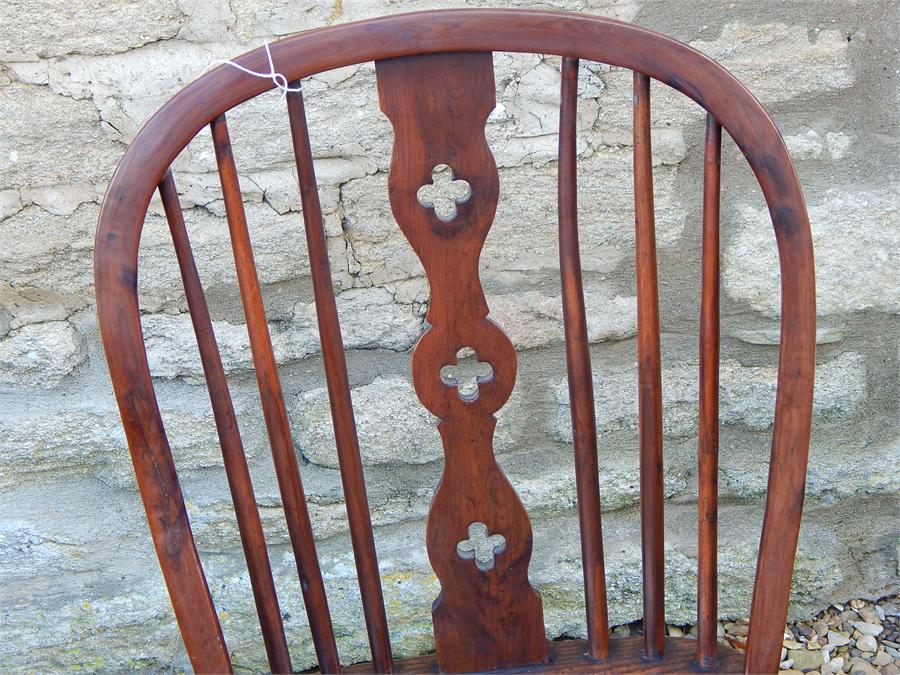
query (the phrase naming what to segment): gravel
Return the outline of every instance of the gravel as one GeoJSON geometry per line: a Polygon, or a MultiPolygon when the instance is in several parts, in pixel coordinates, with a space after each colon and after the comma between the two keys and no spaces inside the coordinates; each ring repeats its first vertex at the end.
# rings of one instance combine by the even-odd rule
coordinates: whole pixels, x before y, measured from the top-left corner
{"type": "MultiPolygon", "coordinates": [[[[844,603],[832,605],[810,620],[795,622],[785,626],[780,675],[797,675],[802,672],[811,675],[900,675],[900,596],[889,596],[876,601],[856,598],[844,603]]],[[[750,632],[749,618],[744,617],[734,620],[720,621],[718,628],[718,640],[721,645],[743,650],[750,632]]],[[[696,626],[670,625],[667,633],[672,636],[696,637],[696,626]]],[[[642,633],[641,624],[637,623],[613,628],[614,635],[634,635],[642,633]]]]}

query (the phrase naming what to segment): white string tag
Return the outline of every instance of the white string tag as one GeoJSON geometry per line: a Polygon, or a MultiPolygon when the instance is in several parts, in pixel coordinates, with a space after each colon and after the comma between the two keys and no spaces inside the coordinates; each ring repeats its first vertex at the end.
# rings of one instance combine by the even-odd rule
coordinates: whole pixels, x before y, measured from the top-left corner
{"type": "Polygon", "coordinates": [[[302,92],[302,87],[291,88],[285,75],[276,71],[268,42],[264,44],[270,70],[268,73],[262,73],[251,70],[231,60],[226,60],[216,61],[210,64],[204,71],[205,72],[214,66],[226,64],[232,66],[245,73],[260,78],[269,79],[274,83],[275,87],[281,91],[283,99],[290,92],[302,92]]]}

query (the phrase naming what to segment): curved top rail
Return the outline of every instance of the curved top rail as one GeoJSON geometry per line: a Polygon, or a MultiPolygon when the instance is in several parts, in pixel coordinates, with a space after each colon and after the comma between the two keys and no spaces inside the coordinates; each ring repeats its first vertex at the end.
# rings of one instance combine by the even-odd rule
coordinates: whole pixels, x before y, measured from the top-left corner
{"type": "MultiPolygon", "coordinates": [[[[803,483],[809,441],[815,340],[815,309],[812,243],[807,213],[797,176],[779,131],[759,102],[731,73],[696,49],[650,30],[610,19],[568,13],[528,10],[452,9],[397,15],[304,32],[269,45],[274,62],[289,81],[356,63],[410,55],[454,51],[502,51],[552,54],[607,63],[640,72],[679,90],[710,112],[738,144],[758,179],[771,213],[779,251],[782,286],[782,337],[768,496],[751,617],[752,629],[745,668],[756,671],[777,667],[781,639],[768,640],[783,624],[802,505],[803,483]]],[[[95,283],[99,323],[110,372],[123,418],[135,426],[128,435],[132,452],[152,451],[151,439],[165,438],[155,401],[142,339],[137,293],[137,258],[143,222],[152,194],[177,155],[201,129],[225,111],[274,87],[273,83],[222,64],[186,86],[146,122],[125,153],[111,181],[102,205],[95,244],[95,283]]],[[[241,66],[261,73],[269,70],[265,48],[258,48],[234,59],[241,66]]],[[[163,488],[156,495],[166,500],[163,488]]]]}

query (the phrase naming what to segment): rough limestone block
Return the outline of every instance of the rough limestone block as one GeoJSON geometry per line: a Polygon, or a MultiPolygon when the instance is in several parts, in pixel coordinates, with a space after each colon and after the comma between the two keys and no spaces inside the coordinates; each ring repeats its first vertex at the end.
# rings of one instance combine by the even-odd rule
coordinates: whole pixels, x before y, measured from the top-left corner
{"type": "Polygon", "coordinates": [[[71,53],[90,54],[111,54],[136,48],[149,43],[170,38],[176,34],[185,18],[176,0],[133,0],[126,2],[118,2],[113,6],[99,0],[67,4],[50,3],[39,0],[18,0],[0,5],[0,25],[5,26],[0,38],[0,61],[27,61],[64,56],[71,53]]]}
{"type": "MultiPolygon", "coordinates": [[[[816,263],[817,312],[821,315],[839,314],[870,309],[895,314],[900,312],[900,257],[896,253],[900,246],[900,194],[895,190],[853,192],[852,190],[828,190],[821,197],[808,199],[816,263]]],[[[744,205],[738,212],[738,233],[731,243],[725,247],[723,263],[723,285],[728,296],[748,303],[753,309],[771,316],[780,312],[780,277],[774,233],[767,210],[744,205]]]]}
{"type": "MultiPolygon", "coordinates": [[[[67,476],[89,476],[98,478],[107,484],[134,490],[134,473],[118,411],[110,407],[110,400],[107,406],[79,408],[68,410],[30,410],[0,417],[0,454],[4,459],[0,472],[0,486],[10,487],[21,483],[55,479],[67,476]]],[[[161,413],[172,453],[180,473],[223,466],[221,449],[208,401],[200,401],[187,408],[183,399],[177,407],[163,407],[161,413]]],[[[261,430],[262,421],[257,410],[249,410],[242,397],[236,396],[234,400],[236,412],[241,418],[241,430],[245,452],[250,459],[260,454],[261,430]]]]}
{"type": "MultiPolygon", "coordinates": [[[[67,98],[90,100],[79,104],[88,110],[93,110],[95,118],[106,123],[103,131],[115,140],[130,142],[141,124],[175,92],[201,74],[203,70],[215,60],[232,56],[235,50],[224,45],[209,45],[201,46],[178,40],[164,40],[150,43],[141,48],[110,55],[91,55],[75,54],[37,64],[11,63],[10,68],[21,81],[49,86],[48,96],[53,92],[67,98]]],[[[115,165],[112,161],[101,180],[106,181],[115,165]]],[[[73,160],[80,156],[73,152],[73,160]]]]}
{"type": "Polygon", "coordinates": [[[45,323],[30,324],[11,332],[0,340],[0,388],[6,389],[35,388],[49,389],[57,385],[70,373],[85,360],[86,354],[82,339],[68,321],[53,321],[45,323]]]}
{"type": "MultiPolygon", "coordinates": [[[[523,292],[488,296],[489,315],[507,334],[518,349],[527,349],[535,347],[561,343],[564,336],[564,329],[561,297],[545,295],[538,291],[523,292]]],[[[595,343],[628,338],[636,334],[636,299],[632,297],[612,296],[610,289],[598,288],[586,288],[584,292],[589,342],[595,343]]]]}
{"type": "MultiPolygon", "coordinates": [[[[888,439],[871,442],[864,440],[851,442],[836,436],[834,428],[818,422],[814,427],[806,483],[806,498],[824,505],[832,505],[843,499],[861,499],[865,495],[893,495],[900,489],[900,480],[895,469],[900,461],[900,444],[890,428],[888,439]]],[[[720,492],[744,500],[760,499],[766,495],[770,444],[771,440],[768,435],[752,439],[725,433],[722,437],[720,466],[721,470],[720,492]]],[[[887,507],[893,502],[889,497],[881,501],[887,507]]]]}
{"type": "MultiPolygon", "coordinates": [[[[482,269],[486,279],[505,272],[558,269],[556,197],[556,166],[504,169],[500,171],[501,196],[493,228],[488,235],[482,255],[482,269]],[[514,197],[522,193],[530,196],[525,202],[514,197]]],[[[611,271],[631,252],[633,233],[633,205],[630,152],[614,150],[580,162],[582,192],[580,224],[583,268],[587,271],[611,271]]],[[[361,275],[370,283],[377,284],[422,275],[422,268],[393,219],[387,200],[386,175],[378,174],[366,179],[349,181],[343,189],[346,234],[361,275]]],[[[662,167],[656,172],[654,188],[657,205],[657,239],[664,247],[678,242],[684,226],[684,215],[676,204],[677,198],[674,191],[675,167],[662,167]]]]}
{"type": "MultiPolygon", "coordinates": [[[[731,424],[758,431],[768,429],[773,420],[777,369],[769,366],[742,366],[739,362],[725,359],[720,363],[720,420],[723,425],[731,424]]],[[[863,356],[853,352],[847,352],[817,367],[813,414],[820,419],[846,419],[856,414],[866,397],[866,373],[863,356]]],[[[605,432],[637,428],[637,372],[633,369],[594,373],[595,413],[598,431],[605,432]]],[[[695,433],[697,426],[698,374],[697,365],[663,367],[662,382],[663,432],[668,436],[688,436],[695,433]]],[[[567,383],[565,379],[552,389],[558,408],[552,431],[553,437],[568,443],[572,443],[572,434],[567,383]]]]}
{"type": "MultiPolygon", "coordinates": [[[[309,275],[309,264],[303,227],[299,215],[294,213],[280,214],[267,203],[245,203],[245,211],[259,279],[262,285],[278,283],[309,275]]],[[[142,244],[139,253],[138,278],[141,305],[144,310],[153,312],[177,310],[184,306],[184,295],[180,274],[165,217],[153,214],[147,217],[142,236],[142,244]]],[[[185,220],[200,277],[208,293],[218,291],[237,298],[237,278],[228,225],[224,215],[216,215],[204,208],[185,209],[185,220]]],[[[340,265],[339,257],[333,264],[340,265]]]]}
{"type": "MultiPolygon", "coordinates": [[[[394,351],[406,351],[412,347],[422,330],[423,320],[419,308],[414,305],[399,304],[387,289],[374,287],[368,288],[350,289],[339,294],[336,299],[337,308],[345,349],[386,349],[394,351]]],[[[294,309],[294,323],[300,322],[304,325],[316,325],[315,303],[299,302],[294,309]]]]}
{"type": "MultiPolygon", "coordinates": [[[[559,265],[557,244],[558,232],[556,193],[557,171],[554,163],[541,167],[519,167],[500,171],[500,199],[494,225],[487,238],[482,256],[482,267],[486,276],[507,271],[557,270],[559,265]],[[517,195],[529,195],[523,201],[517,195]]],[[[633,215],[632,160],[630,150],[613,149],[598,153],[579,162],[579,232],[582,255],[582,266],[585,271],[609,271],[633,254],[633,215]]],[[[673,205],[677,199],[674,189],[677,167],[661,167],[655,172],[654,191],[657,209],[656,215],[657,240],[662,247],[678,242],[684,226],[684,213],[673,205]]]]}
{"type": "MultiPolygon", "coordinates": [[[[54,93],[49,88],[14,82],[0,86],[0,156],[0,188],[18,188],[80,183],[105,183],[110,176],[122,152],[121,146],[106,138],[100,124],[100,115],[90,101],[78,100],[54,93]],[[77,147],[78,152],[67,151],[77,147]]],[[[91,191],[85,201],[95,201],[96,195],[91,191]]]]}
{"type": "MultiPolygon", "coordinates": [[[[383,288],[350,289],[337,296],[338,313],[341,320],[345,349],[385,349],[403,352],[411,347],[421,330],[422,319],[412,306],[395,303],[388,292],[383,288]]],[[[185,377],[196,378],[202,376],[202,368],[189,314],[147,314],[142,317],[144,336],[151,372],[154,377],[166,378],[185,377]]],[[[314,303],[301,302],[294,307],[293,321],[270,323],[270,335],[277,362],[283,364],[297,361],[320,351],[314,303]]],[[[246,325],[214,319],[213,326],[225,371],[229,373],[249,370],[253,365],[246,325]]]]}
{"type": "MultiPolygon", "coordinates": [[[[142,322],[144,337],[151,374],[159,378],[173,378],[177,377],[202,378],[203,372],[190,318],[188,314],[168,315],[143,315],[142,322]]],[[[252,368],[252,358],[246,326],[222,321],[212,321],[225,373],[249,370],[252,368]]],[[[270,326],[273,348],[277,360],[282,363],[304,358],[315,352],[314,326],[297,324],[290,330],[285,330],[280,327],[270,326]]]]}
{"type": "Polygon", "coordinates": [[[690,44],[715,59],[735,75],[764,103],[783,101],[821,93],[846,89],[854,84],[854,72],[851,64],[847,38],[838,30],[809,29],[807,25],[776,23],[761,24],[729,23],[724,26],[720,35],[713,41],[695,41],[690,44]]]}
{"type": "MultiPolygon", "coordinates": [[[[364,464],[425,464],[444,456],[435,418],[419,403],[409,381],[401,377],[376,378],[371,384],[353,389],[352,394],[362,456],[364,464]]],[[[323,387],[304,393],[292,408],[297,423],[297,447],[310,462],[334,468],[338,467],[331,416],[327,392],[323,387]]]]}
{"type": "MultiPolygon", "coordinates": [[[[367,465],[408,465],[427,464],[443,457],[443,446],[437,428],[437,419],[426,410],[419,401],[409,380],[402,377],[378,377],[369,384],[352,389],[353,403],[363,462],[367,465]]],[[[292,407],[298,448],[307,460],[320,465],[334,468],[339,467],[327,391],[324,387],[304,392],[292,407]]],[[[497,413],[498,421],[494,441],[495,452],[502,452],[516,445],[513,439],[516,417],[522,418],[521,405],[515,393],[506,405],[497,413]]]]}
{"type": "MultiPolygon", "coordinates": [[[[41,291],[49,304],[61,304],[70,311],[86,306],[91,299],[93,282],[92,261],[93,234],[99,209],[95,204],[84,204],[69,216],[50,215],[36,206],[31,206],[0,222],[0,278],[14,287],[13,293],[18,297],[30,291],[41,291]]],[[[12,314],[17,315],[21,310],[18,301],[3,302],[12,314]]]]}

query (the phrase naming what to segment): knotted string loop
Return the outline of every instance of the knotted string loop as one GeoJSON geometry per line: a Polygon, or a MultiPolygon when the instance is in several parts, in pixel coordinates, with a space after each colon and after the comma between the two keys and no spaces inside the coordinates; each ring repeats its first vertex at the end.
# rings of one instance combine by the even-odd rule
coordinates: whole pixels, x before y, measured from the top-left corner
{"type": "Polygon", "coordinates": [[[282,99],[290,92],[302,92],[302,87],[291,88],[285,75],[276,71],[273,59],[268,42],[264,42],[264,46],[266,53],[269,66],[269,72],[262,73],[251,70],[231,60],[226,60],[216,61],[210,64],[205,70],[217,65],[227,64],[247,74],[264,79],[270,79],[278,90],[282,91],[282,99]]]}

